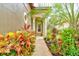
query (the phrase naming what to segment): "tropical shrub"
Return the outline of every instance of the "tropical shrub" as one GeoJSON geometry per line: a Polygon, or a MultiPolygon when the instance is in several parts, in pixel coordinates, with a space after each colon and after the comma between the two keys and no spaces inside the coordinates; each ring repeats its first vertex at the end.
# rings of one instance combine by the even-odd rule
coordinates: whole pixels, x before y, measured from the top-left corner
{"type": "MultiPolygon", "coordinates": [[[[79,37],[78,31],[77,33],[76,30],[72,28],[66,28],[68,29],[64,29],[58,32],[58,34],[56,34],[56,38],[53,40],[55,41],[51,40],[53,42],[49,45],[51,46],[48,46],[52,54],[55,55],[68,56],[78,56],[79,54],[79,39],[78,41],[79,37]]],[[[47,42],[47,44],[48,44],[48,43],[47,42]]]]}
{"type": "Polygon", "coordinates": [[[77,48],[75,44],[75,40],[76,40],[73,35],[77,32],[73,29],[71,28],[67,28],[69,29],[64,29],[62,32],[62,41],[63,39],[62,50],[63,54],[62,55],[74,56],[78,55],[77,48]]]}
{"type": "Polygon", "coordinates": [[[34,46],[35,40],[35,33],[33,32],[22,31],[18,31],[16,32],[10,32],[4,35],[0,35],[0,55],[2,56],[6,55],[4,56],[18,56],[16,55],[20,56],[23,56],[32,55],[32,53],[34,50],[35,44],[34,46]]]}

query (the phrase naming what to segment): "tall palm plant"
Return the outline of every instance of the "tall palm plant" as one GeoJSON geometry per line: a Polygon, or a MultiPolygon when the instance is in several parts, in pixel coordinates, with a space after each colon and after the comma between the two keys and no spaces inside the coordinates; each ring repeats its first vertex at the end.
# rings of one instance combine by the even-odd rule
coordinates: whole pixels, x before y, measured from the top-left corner
{"type": "Polygon", "coordinates": [[[77,29],[78,28],[77,25],[79,24],[77,24],[79,16],[79,11],[78,9],[76,13],[74,3],[69,3],[71,4],[64,3],[66,4],[54,4],[54,7],[51,9],[54,9],[56,11],[51,10],[53,11],[52,14],[54,15],[52,15],[52,19],[51,20],[54,20],[50,23],[54,24],[58,22],[53,23],[55,22],[54,21],[58,20],[56,19],[61,19],[59,20],[58,21],[60,25],[62,21],[66,21],[67,19],[68,23],[69,21],[70,27],[77,29]],[[53,17],[54,16],[56,16],[56,18],[53,17]],[[59,16],[59,17],[58,18],[58,16],[59,16]],[[53,19],[53,18],[54,18],[55,19],[53,19]]]}
{"type": "MultiPolygon", "coordinates": [[[[79,15],[79,11],[78,9],[76,13],[74,3],[71,3],[69,4],[70,8],[70,13],[68,7],[65,3],[66,12],[67,11],[70,22],[71,27],[76,28],[74,29],[78,30],[78,26],[76,25],[79,25],[79,24],[76,23],[78,23],[79,15]]],[[[79,7],[78,6],[78,8],[79,8],[79,7]]]]}

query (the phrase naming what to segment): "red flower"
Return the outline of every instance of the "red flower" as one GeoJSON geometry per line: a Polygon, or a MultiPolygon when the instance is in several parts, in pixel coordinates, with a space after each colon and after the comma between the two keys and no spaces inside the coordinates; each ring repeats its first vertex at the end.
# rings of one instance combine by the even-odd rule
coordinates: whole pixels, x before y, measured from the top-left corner
{"type": "Polygon", "coordinates": [[[25,42],[24,41],[20,41],[20,46],[23,46],[25,42]]]}
{"type": "Polygon", "coordinates": [[[26,47],[28,47],[29,48],[31,44],[30,40],[28,40],[30,39],[26,40],[26,47]]]}
{"type": "Polygon", "coordinates": [[[24,40],[24,36],[22,34],[19,36],[19,40],[22,41],[24,40]]]}
{"type": "Polygon", "coordinates": [[[22,37],[20,37],[20,41],[24,40],[24,38],[22,37]]]}

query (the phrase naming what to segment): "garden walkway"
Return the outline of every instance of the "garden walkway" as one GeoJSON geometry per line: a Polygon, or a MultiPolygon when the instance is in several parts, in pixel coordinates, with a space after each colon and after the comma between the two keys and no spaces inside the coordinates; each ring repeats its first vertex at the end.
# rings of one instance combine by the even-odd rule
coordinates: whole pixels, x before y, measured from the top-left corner
{"type": "Polygon", "coordinates": [[[35,48],[35,53],[34,51],[33,56],[52,56],[52,55],[49,50],[43,38],[44,37],[37,36],[36,39],[36,44],[35,42],[36,47],[35,48]]]}

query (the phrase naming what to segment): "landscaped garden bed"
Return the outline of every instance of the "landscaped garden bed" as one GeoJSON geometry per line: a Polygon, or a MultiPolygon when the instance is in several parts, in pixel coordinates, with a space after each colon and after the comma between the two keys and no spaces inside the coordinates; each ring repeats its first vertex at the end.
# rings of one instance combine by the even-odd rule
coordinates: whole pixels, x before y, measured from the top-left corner
{"type": "Polygon", "coordinates": [[[32,55],[33,51],[34,51],[35,46],[34,42],[35,44],[35,33],[33,32],[21,31],[17,31],[15,32],[11,32],[4,34],[0,34],[0,56],[27,56],[32,55]]]}
{"type": "Polygon", "coordinates": [[[76,7],[79,7],[75,5],[77,4],[71,3],[68,4],[64,3],[66,4],[57,3],[52,5],[52,10],[50,15],[52,16],[49,16],[49,19],[47,25],[47,35],[45,39],[45,43],[46,42],[48,47],[52,54],[52,55],[59,56],[79,56],[79,9],[78,8],[75,10],[76,7]]]}
{"type": "Polygon", "coordinates": [[[45,37],[45,42],[46,42],[49,49],[52,54],[52,55],[57,56],[79,56],[79,35],[78,31],[77,33],[75,29],[71,28],[66,28],[68,29],[64,29],[60,31],[56,31],[56,29],[53,30],[55,31],[50,32],[49,30],[47,37],[46,39],[45,37]]]}

